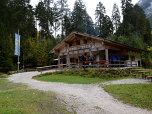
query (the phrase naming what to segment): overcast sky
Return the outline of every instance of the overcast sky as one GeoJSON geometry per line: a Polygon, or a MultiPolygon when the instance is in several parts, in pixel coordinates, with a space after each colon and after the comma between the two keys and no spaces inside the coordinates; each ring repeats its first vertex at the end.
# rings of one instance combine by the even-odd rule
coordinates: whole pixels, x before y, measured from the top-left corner
{"type": "MultiPolygon", "coordinates": [[[[113,6],[114,2],[115,3],[119,6],[119,10],[121,13],[121,0],[82,0],[85,4],[88,14],[92,17],[93,21],[95,20],[95,15],[94,17],[96,7],[99,2],[103,3],[104,7],[105,5],[106,10],[106,14],[111,17],[113,6]]],[[[75,1],[76,0],[68,0],[68,3],[69,7],[71,10],[72,11],[75,1]]],[[[31,3],[33,6],[34,7],[38,4],[39,0],[31,0],[31,3]]],[[[140,0],[132,0],[132,3],[135,4],[140,0]]],[[[53,0],[56,1],[58,0],[53,0]]]]}

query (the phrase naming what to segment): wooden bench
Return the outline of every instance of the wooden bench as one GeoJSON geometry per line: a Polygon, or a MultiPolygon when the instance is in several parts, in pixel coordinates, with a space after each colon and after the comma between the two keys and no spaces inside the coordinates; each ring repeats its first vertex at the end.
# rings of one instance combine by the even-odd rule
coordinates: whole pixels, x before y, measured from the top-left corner
{"type": "Polygon", "coordinates": [[[151,83],[152,81],[152,76],[148,76],[148,78],[151,78],[151,83]]]}
{"type": "Polygon", "coordinates": [[[36,67],[37,70],[40,69],[42,70],[44,67],[36,67]]]}
{"type": "Polygon", "coordinates": [[[136,79],[136,76],[139,76],[139,74],[134,74],[132,75],[135,76],[136,79]]]}
{"type": "Polygon", "coordinates": [[[29,71],[36,71],[38,69],[33,69],[27,68],[24,70],[29,71]]]}
{"type": "Polygon", "coordinates": [[[51,65],[51,67],[56,67],[61,66],[62,69],[64,65],[65,66],[67,67],[69,64],[59,64],[57,65],[51,65]]]}
{"type": "Polygon", "coordinates": [[[7,73],[8,75],[17,73],[17,71],[8,71],[7,73]]]}

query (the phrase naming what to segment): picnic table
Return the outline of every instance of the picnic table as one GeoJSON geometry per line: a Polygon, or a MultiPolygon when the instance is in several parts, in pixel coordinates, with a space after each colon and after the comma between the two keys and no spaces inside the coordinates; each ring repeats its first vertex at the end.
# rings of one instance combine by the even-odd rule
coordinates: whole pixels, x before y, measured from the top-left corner
{"type": "Polygon", "coordinates": [[[148,76],[146,77],[151,78],[151,83],[152,81],[152,76],[148,76]]]}
{"type": "Polygon", "coordinates": [[[141,70],[143,71],[139,71],[137,72],[142,73],[142,78],[146,77],[144,78],[146,79],[147,76],[149,76],[145,73],[150,73],[152,71],[150,70],[141,70]]]}
{"type": "Polygon", "coordinates": [[[136,77],[137,75],[139,78],[139,72],[137,71],[142,71],[144,69],[132,69],[132,71],[135,71],[135,74],[132,75],[136,77]]]}

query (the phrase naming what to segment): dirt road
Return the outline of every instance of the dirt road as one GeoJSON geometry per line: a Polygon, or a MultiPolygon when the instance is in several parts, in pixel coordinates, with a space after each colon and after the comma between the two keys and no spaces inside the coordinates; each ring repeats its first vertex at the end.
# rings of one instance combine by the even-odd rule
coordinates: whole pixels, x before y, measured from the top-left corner
{"type": "MultiPolygon", "coordinates": [[[[29,87],[33,89],[37,89],[47,91],[52,91],[57,93],[62,101],[63,101],[67,104],[67,108],[72,109],[73,111],[73,113],[82,114],[152,114],[152,111],[148,111],[145,109],[143,109],[131,106],[123,103],[114,98],[106,92],[105,92],[101,86],[93,84],[69,84],[61,83],[49,82],[45,82],[39,81],[32,79],[32,75],[33,76],[40,74],[40,72],[27,72],[23,73],[19,73],[11,75],[8,79],[16,83],[24,83],[28,85],[29,85],[29,87]]],[[[125,79],[123,80],[115,81],[103,83],[104,84],[122,84],[129,83],[127,84],[136,83],[150,83],[146,80],[138,79],[125,79]]]]}

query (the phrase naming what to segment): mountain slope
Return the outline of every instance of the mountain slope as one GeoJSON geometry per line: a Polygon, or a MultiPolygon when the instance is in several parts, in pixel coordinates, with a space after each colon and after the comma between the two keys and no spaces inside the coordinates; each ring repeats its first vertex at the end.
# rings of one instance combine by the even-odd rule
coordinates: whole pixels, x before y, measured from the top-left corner
{"type": "Polygon", "coordinates": [[[152,26],[152,0],[139,0],[139,2],[137,4],[141,7],[142,7],[145,12],[145,13],[151,24],[151,28],[152,26]]]}

